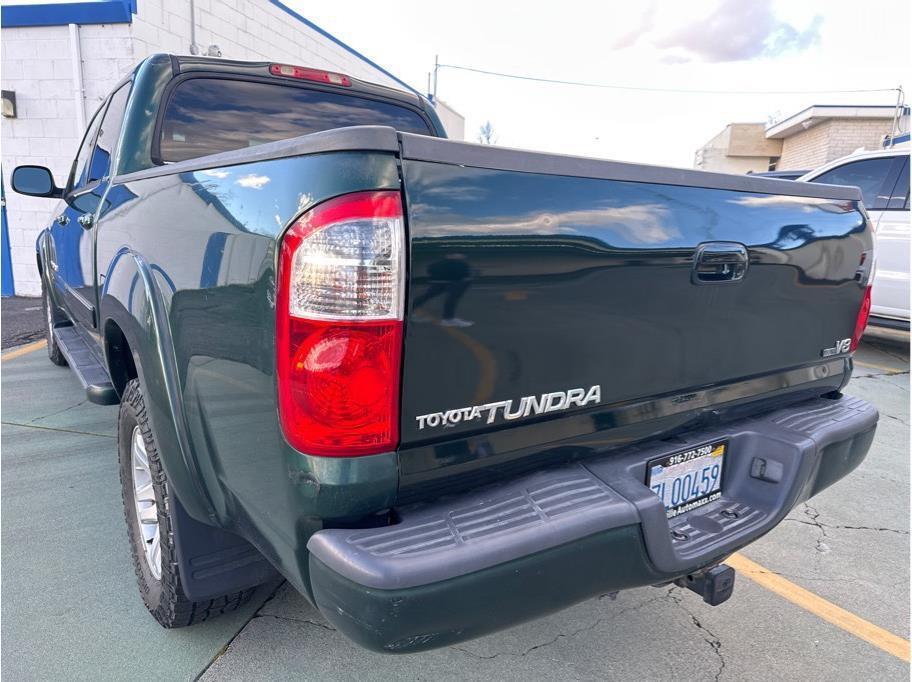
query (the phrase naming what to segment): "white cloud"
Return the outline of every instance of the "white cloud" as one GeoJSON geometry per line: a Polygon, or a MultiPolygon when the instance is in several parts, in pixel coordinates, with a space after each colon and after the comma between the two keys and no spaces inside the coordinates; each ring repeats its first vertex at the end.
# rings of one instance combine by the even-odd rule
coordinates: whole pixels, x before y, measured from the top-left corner
{"type": "MultiPolygon", "coordinates": [[[[615,49],[625,49],[641,45],[649,45],[658,51],[662,63],[676,64],[690,61],[713,62],[732,62],[775,57],[787,53],[805,51],[820,42],[823,16],[816,14],[806,27],[799,28],[777,16],[772,0],[718,0],[700,12],[699,6],[689,17],[673,17],[673,23],[665,13],[657,12],[655,1],[650,5],[633,30],[619,38],[613,45],[615,49]]],[[[693,5],[687,4],[693,12],[693,5]]]]}
{"type": "Polygon", "coordinates": [[[235,183],[245,188],[260,189],[272,180],[269,177],[264,175],[260,175],[248,174],[236,180],[235,183]]]}

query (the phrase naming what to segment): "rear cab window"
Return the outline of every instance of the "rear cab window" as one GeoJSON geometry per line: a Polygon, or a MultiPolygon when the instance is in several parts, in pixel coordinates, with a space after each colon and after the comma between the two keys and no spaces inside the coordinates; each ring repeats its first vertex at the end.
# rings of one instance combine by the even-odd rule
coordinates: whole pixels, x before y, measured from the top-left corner
{"type": "Polygon", "coordinates": [[[358,125],[380,125],[391,126],[400,131],[428,135],[432,134],[429,125],[416,110],[392,102],[377,100],[354,93],[338,93],[304,87],[256,81],[234,80],[210,77],[195,77],[180,82],[175,88],[167,104],[162,118],[157,157],[158,162],[176,162],[220,152],[235,150],[330,129],[358,125]]]}

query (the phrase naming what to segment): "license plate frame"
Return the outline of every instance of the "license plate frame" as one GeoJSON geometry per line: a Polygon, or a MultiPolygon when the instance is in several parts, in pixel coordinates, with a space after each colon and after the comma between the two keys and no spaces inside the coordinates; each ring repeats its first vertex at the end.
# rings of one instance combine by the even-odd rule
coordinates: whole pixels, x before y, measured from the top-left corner
{"type": "Polygon", "coordinates": [[[669,519],[703,506],[722,497],[722,486],[725,468],[725,461],[729,448],[729,439],[717,439],[647,461],[646,470],[646,484],[661,500],[669,519]]]}

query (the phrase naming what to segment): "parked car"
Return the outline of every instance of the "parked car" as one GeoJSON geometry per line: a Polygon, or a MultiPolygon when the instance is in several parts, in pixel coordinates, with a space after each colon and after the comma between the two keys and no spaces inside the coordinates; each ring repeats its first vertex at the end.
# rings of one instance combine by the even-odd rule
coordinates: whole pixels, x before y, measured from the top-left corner
{"type": "Polygon", "coordinates": [[[280,573],[336,627],[365,648],[398,653],[434,648],[485,634],[613,590],[677,582],[716,605],[731,596],[735,575],[724,559],[778,525],[790,510],[855,469],[868,452],[879,416],[870,404],[843,394],[869,307],[873,236],[857,189],[592,160],[449,141],[427,101],[339,74],[288,65],[155,55],[120,82],[92,119],[63,189],[43,167],[18,167],[11,183],[22,194],[63,199],[36,246],[47,314],[49,359],[72,368],[94,403],[119,403],[118,446],[124,512],[142,599],[163,627],[185,626],[239,606],[254,587],[280,573]]]}
{"type": "Polygon", "coordinates": [[[810,171],[804,170],[776,170],[778,171],[756,172],[757,173],[748,172],[748,174],[758,177],[767,177],[788,180],[796,180],[810,171]]]}
{"type": "Polygon", "coordinates": [[[910,183],[909,168],[910,156],[907,144],[905,147],[855,153],[831,162],[802,176],[799,181],[858,186],[862,190],[863,202],[876,231],[876,267],[874,279],[870,324],[908,330],[910,326],[910,213],[909,203],[910,183]]]}

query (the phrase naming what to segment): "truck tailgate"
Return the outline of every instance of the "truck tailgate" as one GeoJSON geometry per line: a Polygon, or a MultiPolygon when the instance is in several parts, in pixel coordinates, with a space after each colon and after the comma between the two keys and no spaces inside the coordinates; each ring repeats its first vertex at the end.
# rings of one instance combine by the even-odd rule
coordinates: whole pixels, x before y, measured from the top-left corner
{"type": "Polygon", "coordinates": [[[634,165],[484,147],[402,134],[402,169],[407,202],[410,257],[401,416],[401,473],[404,489],[447,475],[561,452],[575,454],[661,433],[720,406],[788,393],[824,393],[841,387],[850,369],[848,346],[871,270],[873,236],[856,189],[634,165]]]}

